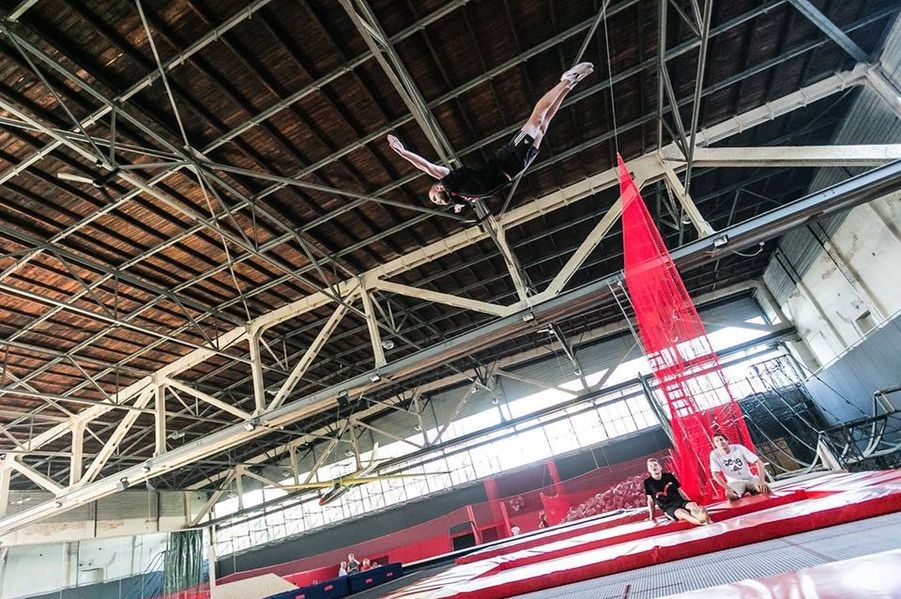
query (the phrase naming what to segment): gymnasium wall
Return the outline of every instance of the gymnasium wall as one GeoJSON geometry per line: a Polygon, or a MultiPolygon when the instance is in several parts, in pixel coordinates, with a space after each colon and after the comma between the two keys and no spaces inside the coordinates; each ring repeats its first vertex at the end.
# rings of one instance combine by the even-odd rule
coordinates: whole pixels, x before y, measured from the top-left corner
{"type": "MultiPolygon", "coordinates": [[[[807,381],[808,390],[831,425],[873,415],[873,392],[901,385],[901,316],[896,316],[873,331],[833,362],[807,381]]],[[[888,396],[895,407],[901,408],[901,392],[888,396]]]]}

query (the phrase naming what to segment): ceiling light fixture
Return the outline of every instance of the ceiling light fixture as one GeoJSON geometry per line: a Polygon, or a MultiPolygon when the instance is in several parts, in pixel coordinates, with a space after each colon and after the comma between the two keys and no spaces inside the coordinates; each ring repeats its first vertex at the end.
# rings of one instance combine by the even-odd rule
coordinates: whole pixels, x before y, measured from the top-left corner
{"type": "Polygon", "coordinates": [[[56,176],[59,179],[67,181],[80,183],[92,185],[98,188],[102,186],[98,180],[85,176],[72,173],[62,172],[58,172],[56,176]]]}
{"type": "Polygon", "coordinates": [[[374,372],[374,373],[370,375],[369,380],[373,383],[377,383],[381,381],[381,377],[379,373],[378,372],[374,372]]]}

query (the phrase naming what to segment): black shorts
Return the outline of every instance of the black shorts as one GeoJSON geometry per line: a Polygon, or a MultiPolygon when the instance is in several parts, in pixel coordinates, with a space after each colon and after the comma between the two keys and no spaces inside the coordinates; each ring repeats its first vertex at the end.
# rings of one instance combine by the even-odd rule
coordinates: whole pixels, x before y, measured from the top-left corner
{"type": "Polygon", "coordinates": [[[533,145],[535,140],[533,136],[523,133],[521,130],[513,139],[508,142],[495,153],[493,162],[499,170],[508,176],[511,180],[516,178],[521,172],[528,168],[537,156],[540,151],[533,145]]]}
{"type": "Polygon", "coordinates": [[[679,509],[687,509],[686,505],[690,502],[683,499],[676,503],[670,504],[663,508],[662,508],[666,517],[673,521],[679,520],[675,515],[675,511],[679,509]]]}

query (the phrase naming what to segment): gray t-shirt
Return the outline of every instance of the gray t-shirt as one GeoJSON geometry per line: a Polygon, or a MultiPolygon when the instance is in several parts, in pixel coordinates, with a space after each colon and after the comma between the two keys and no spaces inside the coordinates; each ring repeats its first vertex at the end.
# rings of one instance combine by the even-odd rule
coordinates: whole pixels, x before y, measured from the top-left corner
{"type": "Polygon", "coordinates": [[[740,444],[730,444],[730,453],[725,455],[714,449],[710,454],[710,466],[711,472],[722,472],[728,482],[739,481],[747,481],[755,477],[748,465],[757,461],[757,456],[751,452],[744,446],[740,444]]]}

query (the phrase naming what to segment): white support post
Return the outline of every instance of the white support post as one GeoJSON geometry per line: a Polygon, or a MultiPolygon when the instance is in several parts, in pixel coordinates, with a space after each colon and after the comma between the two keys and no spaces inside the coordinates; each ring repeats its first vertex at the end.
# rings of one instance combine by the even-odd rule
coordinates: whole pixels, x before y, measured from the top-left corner
{"type": "Polygon", "coordinates": [[[174,379],[168,378],[162,382],[165,384],[194,397],[202,401],[234,415],[244,421],[248,421],[252,419],[253,415],[206,393],[174,379]]]}
{"type": "Polygon", "coordinates": [[[243,482],[244,466],[237,466],[234,470],[234,474],[235,490],[238,501],[238,506],[239,510],[244,510],[243,487],[243,482]]]}
{"type": "Polygon", "coordinates": [[[167,429],[166,422],[166,389],[159,376],[153,375],[155,418],[155,447],[154,456],[158,456],[164,454],[166,450],[167,429]]]}
{"type": "Polygon", "coordinates": [[[300,484],[298,470],[297,453],[297,449],[296,445],[292,444],[289,447],[289,459],[292,475],[293,482],[296,486],[300,484]]]}
{"type": "MultiPolygon", "coordinates": [[[[142,412],[135,410],[129,410],[124,416],[110,438],[95,457],[85,474],[81,480],[81,484],[86,484],[92,482],[109,459],[117,449],[123,439],[142,412]]],[[[135,407],[142,408],[146,407],[149,403],[153,395],[153,387],[149,386],[142,391],[135,402],[135,407]]]]}
{"type": "Polygon", "coordinates": [[[8,511],[11,471],[9,463],[12,459],[8,457],[0,462],[0,518],[4,517],[8,511]]]}
{"type": "Polygon", "coordinates": [[[216,566],[217,558],[216,549],[215,526],[204,527],[208,550],[207,558],[208,562],[208,572],[209,588],[211,597],[218,595],[215,589],[217,584],[216,566]]]}
{"type": "Polygon", "coordinates": [[[370,292],[361,279],[360,291],[365,314],[375,361],[375,368],[377,369],[387,364],[381,340],[380,332],[370,292]]]}
{"type": "Polygon", "coordinates": [[[370,286],[387,292],[455,307],[496,316],[503,317],[513,312],[517,306],[508,307],[471,299],[411,286],[396,283],[379,279],[375,279],[370,282],[370,286]]]}
{"type": "Polygon", "coordinates": [[[423,446],[429,446],[429,441],[422,415],[423,407],[420,403],[421,395],[421,391],[417,388],[414,392],[412,399],[413,406],[419,429],[423,439],[423,446]]]}
{"type": "Polygon", "coordinates": [[[77,485],[81,480],[83,472],[83,451],[84,435],[87,424],[85,420],[76,420],[73,424],[71,434],[71,452],[70,461],[69,484],[71,486],[77,485]]]}
{"type": "Polygon", "coordinates": [[[251,369],[253,393],[255,402],[255,414],[262,414],[265,410],[265,384],[263,376],[262,361],[262,357],[260,349],[260,342],[264,329],[260,326],[252,323],[248,325],[248,335],[251,364],[251,369]]]}
{"type": "MultiPolygon", "coordinates": [[[[270,404],[268,410],[273,410],[281,406],[287,397],[291,393],[313,362],[329,338],[344,318],[348,309],[347,304],[339,304],[330,318],[319,332],[316,337],[296,364],[270,404]]],[[[367,310],[367,321],[369,313],[367,310]]]]}
{"type": "Polygon", "coordinates": [[[485,219],[483,226],[490,230],[493,238],[506,265],[519,298],[520,302],[526,302],[528,297],[528,290],[524,276],[524,272],[518,260],[509,245],[506,239],[506,230],[503,224],[498,221],[494,216],[486,212],[485,219]]]}
{"type": "Polygon", "coordinates": [[[58,496],[64,491],[63,487],[27,465],[13,458],[10,463],[13,469],[14,469],[42,488],[58,496]]]}
{"type": "MultiPolygon", "coordinates": [[[[710,225],[703,217],[700,213],[691,197],[687,193],[682,183],[673,168],[663,160],[662,155],[658,155],[665,182],[678,199],[684,210],[686,215],[691,221],[699,236],[703,238],[711,235],[715,232],[710,225]]],[[[697,157],[698,153],[702,151],[702,147],[694,149],[694,157],[693,164],[698,166],[697,157]]]]}

